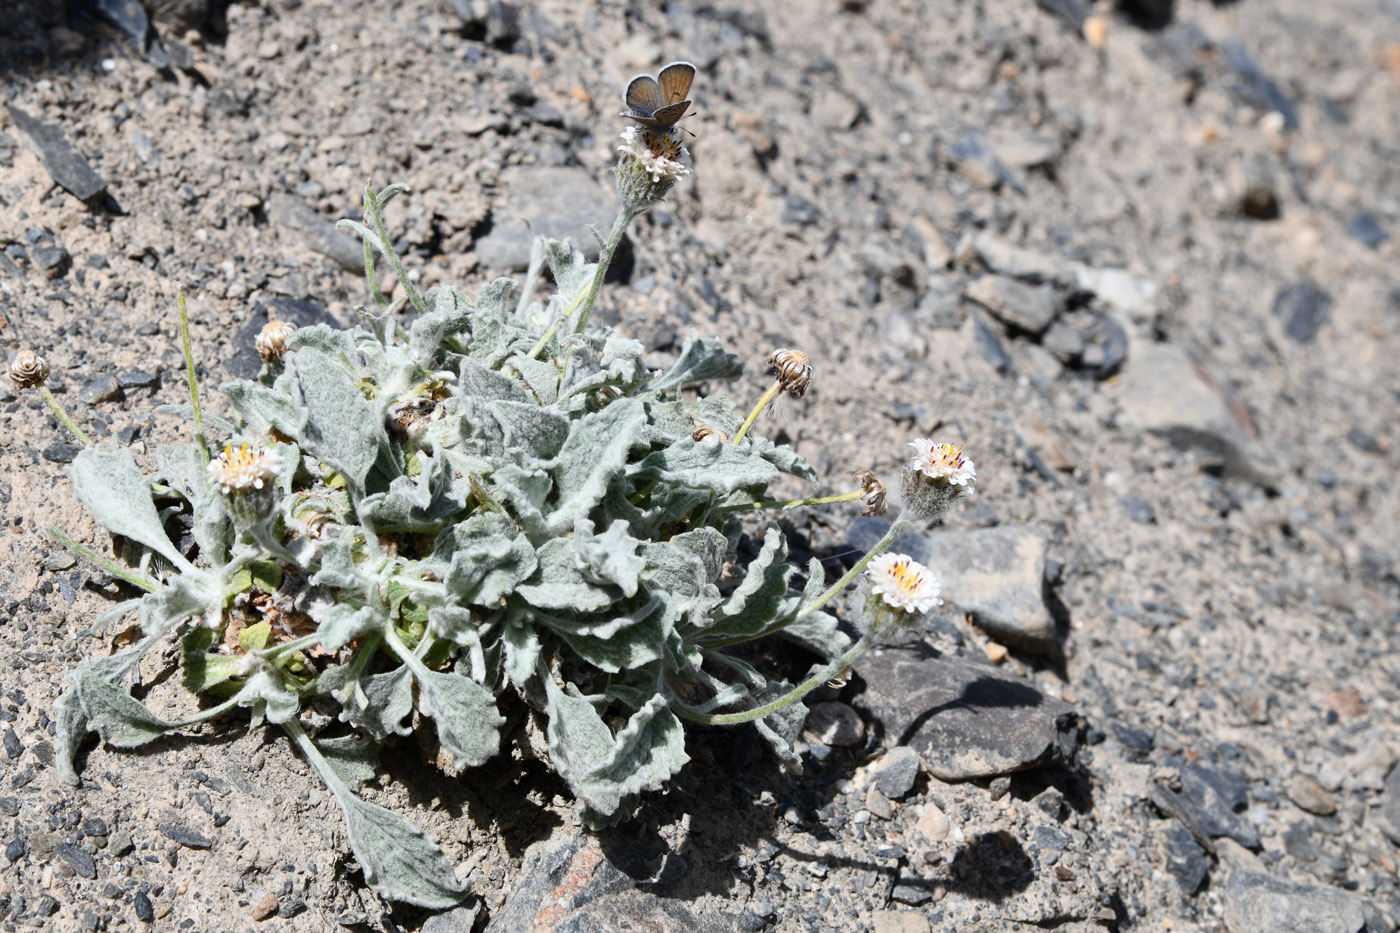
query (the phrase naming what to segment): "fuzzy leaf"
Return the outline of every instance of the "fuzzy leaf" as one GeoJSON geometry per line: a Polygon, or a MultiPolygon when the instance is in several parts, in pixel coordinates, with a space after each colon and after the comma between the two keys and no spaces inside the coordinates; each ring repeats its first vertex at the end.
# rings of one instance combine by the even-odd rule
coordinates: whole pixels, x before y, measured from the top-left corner
{"type": "Polygon", "coordinates": [[[356,586],[361,580],[354,562],[352,546],[348,540],[327,540],[316,543],[320,558],[320,567],[309,581],[313,585],[323,585],[338,588],[348,588],[356,586]]]}
{"type": "Polygon", "coordinates": [[[362,494],[368,472],[378,459],[381,446],[388,446],[383,424],[356,385],[342,363],[319,349],[306,347],[288,357],[288,372],[295,371],[297,395],[307,414],[306,424],[298,440],[304,448],[345,476],[357,494],[362,494]]]}
{"type": "Polygon", "coordinates": [[[336,651],[354,639],[381,630],[388,621],[382,608],[370,605],[358,607],[345,603],[335,603],[329,607],[318,628],[321,644],[326,650],[336,651]]]}
{"type": "Polygon", "coordinates": [[[670,391],[699,383],[718,379],[727,380],[738,379],[742,374],[743,364],[737,356],[724,350],[716,339],[692,337],[687,340],[677,361],[668,372],[649,383],[646,387],[649,391],[658,393],[670,391]]]}
{"type": "Polygon", "coordinates": [[[237,696],[238,706],[254,709],[255,720],[265,718],[268,722],[279,725],[295,717],[300,709],[300,700],[297,694],[286,686],[279,677],[265,669],[250,676],[237,696]]]}
{"type": "Polygon", "coordinates": [[[614,736],[590,700],[571,685],[564,692],[549,677],[545,678],[550,717],[547,732],[551,759],[557,773],[566,780],[575,793],[589,808],[606,817],[615,813],[628,796],[659,788],[689,760],[685,752],[682,726],[659,693],[632,715],[625,727],[614,736]]]}
{"type": "Polygon", "coordinates": [[[724,603],[711,614],[711,625],[703,631],[705,635],[738,636],[754,636],[770,625],[781,614],[788,591],[787,582],[793,568],[787,562],[787,539],[776,526],[770,525],[766,531],[764,544],[759,554],[746,568],[744,579],[724,603]]]}
{"type": "Polygon", "coordinates": [[[353,788],[374,779],[378,759],[379,747],[373,740],[354,735],[317,740],[316,745],[340,779],[353,788]]]}
{"type": "Polygon", "coordinates": [[[568,538],[555,538],[546,542],[537,552],[539,564],[531,582],[517,587],[517,593],[533,606],[543,609],[570,610],[581,612],[593,612],[608,606],[623,597],[616,587],[594,582],[593,575],[587,572],[588,566],[568,538]]]}
{"type": "Polygon", "coordinates": [[[469,884],[458,879],[441,848],[423,831],[398,814],[349,794],[336,794],[346,817],[348,838],[364,873],[366,882],[384,899],[408,903],[427,909],[444,909],[460,903],[469,893],[469,884]]]}
{"type": "Polygon", "coordinates": [[[549,461],[558,455],[570,432],[570,421],[562,415],[552,410],[534,404],[497,400],[488,404],[487,408],[502,429],[507,447],[520,448],[532,462],[549,461]]]}
{"type": "Polygon", "coordinates": [[[425,713],[435,720],[439,740],[443,748],[452,755],[455,770],[482,765],[497,752],[500,742],[499,728],[506,722],[499,712],[492,694],[482,686],[469,678],[454,672],[438,672],[423,670],[416,673],[420,690],[420,705],[425,713]]]}
{"type": "Polygon", "coordinates": [[[481,606],[495,606],[535,572],[537,565],[535,550],[524,536],[516,533],[513,523],[505,516],[498,513],[478,513],[444,531],[435,542],[434,557],[450,562],[445,581],[448,587],[465,601],[481,606]]]}
{"type": "MultiPolygon", "coordinates": [[[[247,380],[239,380],[220,385],[220,391],[226,395],[253,433],[264,434],[274,429],[286,436],[295,438],[301,436],[305,417],[285,391],[269,388],[247,380]]],[[[286,385],[279,379],[279,389],[286,385]]]]}
{"type": "Polygon", "coordinates": [[[135,541],[162,555],[178,568],[188,572],[194,569],[166,535],[151,496],[149,479],[139,471],[129,451],[107,452],[97,447],[86,447],[75,458],[70,468],[76,494],[98,522],[110,531],[135,541]]]}
{"type": "Polygon", "coordinates": [[[555,509],[548,517],[549,527],[556,534],[562,534],[571,529],[576,519],[584,516],[602,500],[612,476],[623,468],[629,450],[645,423],[645,412],[640,402],[628,398],[613,403],[601,412],[575,422],[553,470],[558,499],[555,509]]]}
{"type": "Polygon", "coordinates": [[[584,518],[575,522],[573,546],[587,568],[586,573],[598,582],[616,584],[627,597],[636,596],[641,572],[646,567],[646,559],[636,553],[642,542],[630,535],[627,521],[615,520],[604,534],[593,535],[593,523],[584,518]]]}
{"type": "Polygon", "coordinates": [[[534,628],[527,620],[512,614],[504,627],[501,640],[504,650],[504,670],[509,681],[518,688],[523,688],[535,671],[540,652],[540,644],[538,636],[534,628]]]}
{"type": "Polygon", "coordinates": [[[407,666],[401,666],[390,672],[366,676],[359,680],[358,689],[343,698],[340,719],[365,730],[378,742],[392,734],[407,735],[411,730],[402,722],[412,711],[413,701],[411,672],[407,666]]]}
{"type": "MultiPolygon", "coordinates": [[[[76,786],[81,782],[74,764],[83,738],[96,727],[91,724],[80,694],[81,684],[94,679],[100,679],[115,686],[140,659],[156,639],[148,637],[133,647],[109,656],[84,660],[66,677],[70,685],[55,704],[56,736],[56,758],[60,776],[66,783],[76,786]]],[[[124,613],[133,609],[138,601],[130,599],[103,616],[104,620],[119,610],[124,613]]]]}
{"type": "Polygon", "coordinates": [[[215,583],[206,574],[197,571],[172,578],[168,585],[142,598],[140,608],[141,627],[144,635],[156,637],[164,634],[193,616],[201,613],[207,608],[212,596],[217,592],[215,583]]]}
{"type": "Polygon", "coordinates": [[[658,596],[634,612],[615,615],[601,613],[586,617],[577,623],[556,617],[541,614],[540,621],[566,641],[582,659],[606,672],[617,673],[640,667],[662,657],[664,643],[671,632],[664,601],[658,596]]]}
{"type": "Polygon", "coordinates": [[[210,486],[207,474],[195,445],[177,447],[161,445],[157,452],[161,474],[171,486],[182,491],[191,502],[194,520],[192,531],[202,556],[210,563],[216,566],[225,562],[232,537],[231,523],[218,500],[218,493],[210,486]]]}
{"type": "Polygon", "coordinates": [[[779,478],[778,470],[746,448],[737,448],[730,444],[703,443],[686,438],[670,446],[647,456],[632,477],[634,483],[640,484],[653,480],[709,490],[721,496],[745,487],[763,487],[779,478]]]}
{"type": "Polygon", "coordinates": [[[459,377],[462,396],[472,398],[482,402],[497,400],[515,401],[524,404],[534,404],[519,383],[467,356],[459,361],[459,377]]]}
{"type": "Polygon", "coordinates": [[[378,532],[421,532],[435,530],[465,505],[465,487],[452,484],[451,466],[441,450],[437,450],[432,457],[420,457],[428,466],[416,476],[399,476],[392,480],[387,491],[368,496],[360,503],[359,512],[378,532]]]}
{"type": "Polygon", "coordinates": [[[80,667],[68,676],[81,701],[91,729],[98,731],[103,740],[114,746],[125,748],[136,747],[147,743],[178,727],[179,723],[166,722],[153,714],[145,705],[131,696],[127,689],[120,687],[89,669],[80,667]]]}
{"type": "Polygon", "coordinates": [[[751,450],[782,472],[799,477],[814,485],[818,482],[818,477],[814,468],[805,459],[789,446],[776,444],[762,437],[750,436],[751,450]]]}
{"type": "MultiPolygon", "coordinates": [[[[834,659],[846,651],[851,645],[850,637],[839,630],[837,619],[824,611],[814,611],[787,626],[780,632],[781,636],[830,659],[834,659]]],[[[791,601],[791,605],[783,614],[784,619],[817,600],[826,587],[824,571],[818,558],[812,557],[808,567],[808,580],[801,594],[791,601]]]]}
{"type": "Polygon", "coordinates": [[[500,498],[510,506],[532,541],[543,541],[550,536],[543,510],[546,500],[553,487],[553,482],[548,474],[540,470],[529,469],[512,464],[508,464],[494,471],[491,478],[500,493],[500,498]]]}
{"type": "MultiPolygon", "coordinates": [[[[793,750],[793,744],[797,739],[808,715],[808,708],[800,701],[796,701],[752,723],[756,729],[769,744],[784,767],[795,774],[801,774],[803,770],[802,760],[793,750]]],[[[792,685],[780,680],[772,683],[755,695],[753,700],[754,706],[761,706],[792,690],[792,685]]]]}
{"type": "Polygon", "coordinates": [[[669,621],[675,623],[684,617],[703,623],[710,609],[720,601],[719,591],[714,582],[720,573],[728,539],[714,528],[705,527],[673,537],[669,542],[648,542],[641,551],[648,564],[640,579],[648,592],[658,595],[667,602],[669,621]]]}
{"type": "Polygon", "coordinates": [[[549,406],[555,404],[559,396],[562,374],[558,366],[550,359],[533,359],[524,354],[516,354],[510,358],[509,365],[519,373],[522,380],[527,384],[538,400],[540,406],[549,406]]]}

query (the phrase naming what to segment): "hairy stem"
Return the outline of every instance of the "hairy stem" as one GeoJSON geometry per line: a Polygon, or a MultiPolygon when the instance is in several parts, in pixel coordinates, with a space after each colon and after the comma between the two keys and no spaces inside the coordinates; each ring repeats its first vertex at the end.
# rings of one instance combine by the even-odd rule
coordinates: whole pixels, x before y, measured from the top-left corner
{"type": "Polygon", "coordinates": [[[775,381],[754,406],[731,443],[736,446],[741,442],[759,415],[773,400],[782,391],[782,381],[775,381]]]}

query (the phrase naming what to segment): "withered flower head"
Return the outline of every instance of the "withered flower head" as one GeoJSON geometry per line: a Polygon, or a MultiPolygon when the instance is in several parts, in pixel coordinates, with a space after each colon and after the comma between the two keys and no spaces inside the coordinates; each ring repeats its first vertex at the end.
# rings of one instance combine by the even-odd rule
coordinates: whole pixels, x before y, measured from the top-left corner
{"type": "Polygon", "coordinates": [[[705,425],[701,425],[693,431],[691,437],[697,442],[713,442],[721,444],[728,444],[728,437],[722,432],[712,427],[705,425]]]}
{"type": "Polygon", "coordinates": [[[49,376],[50,370],[46,360],[30,350],[21,350],[9,364],[8,377],[17,390],[33,388],[43,384],[49,376]]]}
{"type": "Polygon", "coordinates": [[[812,375],[812,368],[806,355],[800,351],[787,348],[777,348],[768,359],[768,363],[775,371],[784,391],[795,398],[802,398],[810,383],[812,375]]]}
{"type": "Polygon", "coordinates": [[[286,340],[298,327],[293,323],[281,321],[269,321],[261,330],[256,338],[255,344],[258,354],[264,362],[271,362],[282,358],[286,349],[286,340]]]}
{"type": "Polygon", "coordinates": [[[851,473],[852,477],[862,484],[862,501],[866,504],[861,513],[862,516],[874,516],[883,515],[886,511],[886,487],[871,470],[858,470],[851,473]]]}

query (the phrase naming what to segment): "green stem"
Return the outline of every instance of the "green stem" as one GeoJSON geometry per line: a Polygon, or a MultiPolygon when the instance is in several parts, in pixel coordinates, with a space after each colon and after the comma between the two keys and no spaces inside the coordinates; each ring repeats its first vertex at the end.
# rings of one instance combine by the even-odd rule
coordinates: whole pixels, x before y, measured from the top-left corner
{"type": "Polygon", "coordinates": [[[789,508],[806,505],[816,505],[829,504],[859,499],[864,493],[858,490],[849,493],[823,497],[787,500],[774,500],[716,507],[713,512],[721,513],[747,511],[769,508],[789,508]]]}
{"type": "Polygon", "coordinates": [[[297,716],[294,716],[278,725],[289,735],[330,790],[341,801],[353,795],[350,789],[339,777],[302,728],[297,716]]]}
{"type": "Polygon", "coordinates": [[[93,446],[93,441],[76,425],[53,395],[46,385],[39,385],[39,390],[43,398],[57,417],[84,446],[93,446]]]}
{"type": "Polygon", "coordinates": [[[87,560],[109,575],[123,580],[149,592],[153,592],[161,588],[158,583],[142,575],[136,573],[109,560],[80,544],[56,528],[50,527],[47,532],[65,547],[87,560]]]}
{"type": "Polygon", "coordinates": [[[379,208],[377,197],[371,194],[368,199],[371,207],[370,218],[374,228],[380,239],[383,254],[389,262],[407,295],[421,315],[426,316],[430,311],[408,278],[399,258],[390,241],[379,208]]]}
{"type": "Polygon", "coordinates": [[[605,275],[627,226],[639,212],[622,206],[616,218],[608,239],[601,249],[598,264],[598,268],[589,290],[586,300],[574,329],[575,333],[580,332],[586,326],[605,275]]]}
{"type": "Polygon", "coordinates": [[[294,653],[303,649],[312,647],[320,643],[321,637],[319,633],[314,633],[255,652],[253,653],[263,660],[269,662],[284,654],[294,653]]]}
{"type": "Polygon", "coordinates": [[[186,293],[182,283],[177,282],[177,304],[180,321],[180,328],[187,373],[187,378],[192,406],[197,444],[195,444],[203,467],[207,467],[209,460],[208,444],[205,437],[195,371],[187,309],[186,293]]]}
{"type": "Polygon", "coordinates": [[[562,322],[569,319],[586,297],[587,292],[581,290],[559,316],[551,325],[526,355],[531,359],[536,359],[551,339],[555,337],[562,322]]]}
{"type": "Polygon", "coordinates": [[[731,443],[736,446],[741,442],[759,415],[772,401],[782,389],[782,381],[776,381],[762,396],[749,414],[731,443]]]}
{"type": "Polygon", "coordinates": [[[863,636],[846,652],[820,671],[784,695],[762,706],[736,713],[720,714],[708,714],[696,712],[677,705],[672,707],[678,715],[696,722],[713,725],[734,725],[755,721],[794,703],[841,672],[874,644],[875,638],[872,632],[863,636]]]}

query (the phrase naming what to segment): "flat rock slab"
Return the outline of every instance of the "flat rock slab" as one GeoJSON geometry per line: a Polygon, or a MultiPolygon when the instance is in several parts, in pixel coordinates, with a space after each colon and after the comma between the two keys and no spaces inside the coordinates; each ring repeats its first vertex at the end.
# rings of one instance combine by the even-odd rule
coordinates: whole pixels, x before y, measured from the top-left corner
{"type": "Polygon", "coordinates": [[[934,776],[942,780],[962,780],[995,776],[1073,760],[1078,747],[1077,714],[1068,704],[1045,695],[1032,684],[991,667],[948,657],[929,656],[908,648],[873,649],[853,666],[868,686],[853,704],[883,726],[886,739],[911,748],[920,754],[934,776]]]}
{"type": "Polygon", "coordinates": [[[1134,342],[1121,380],[1122,388],[1119,400],[1126,423],[1133,428],[1163,436],[1179,448],[1198,448],[1218,457],[1227,472],[1266,486],[1276,486],[1281,472],[1273,457],[1261,449],[1244,419],[1248,416],[1215,384],[1206,371],[1179,348],[1168,344],[1134,342]]]}
{"type": "Polygon", "coordinates": [[[1223,918],[1230,933],[1357,933],[1366,928],[1363,902],[1357,895],[1335,888],[1286,882],[1261,873],[1238,870],[1229,874],[1222,893],[1223,918]]]}
{"type": "Polygon", "coordinates": [[[56,183],[84,202],[92,201],[107,192],[107,184],[71,142],[60,126],[44,122],[10,103],[7,108],[10,119],[56,183]]]}
{"type": "Polygon", "coordinates": [[[494,209],[491,230],[474,243],[482,265],[497,274],[528,268],[533,238],[540,235],[562,240],[566,238],[592,261],[598,256],[598,240],[587,228],[592,224],[603,237],[608,234],[618,209],[615,197],[599,185],[594,174],[579,168],[544,166],[515,166],[501,171],[499,189],[508,193],[508,200],[494,209]]]}
{"type": "Polygon", "coordinates": [[[1029,526],[1001,526],[990,528],[928,534],[923,537],[923,553],[915,557],[930,567],[941,584],[943,597],[972,615],[975,624],[1004,643],[1032,653],[1053,654],[1061,647],[1057,626],[1045,603],[1044,592],[1048,537],[1045,530],[1029,526]]]}
{"type": "Polygon", "coordinates": [[[737,933],[741,929],[735,917],[727,912],[707,911],[698,915],[679,900],[638,890],[631,876],[612,863],[596,836],[577,833],[536,843],[526,853],[519,878],[509,899],[487,924],[486,933],[513,933],[530,930],[551,930],[560,933],[608,933],[619,930],[644,930],[653,933],[737,933]]]}
{"type": "Polygon", "coordinates": [[[299,198],[283,192],[274,192],[267,198],[268,214],[275,224],[299,235],[307,247],[329,258],[348,271],[362,273],[364,269],[363,245],[354,237],[338,229],[335,222],[324,217],[299,198]]]}

